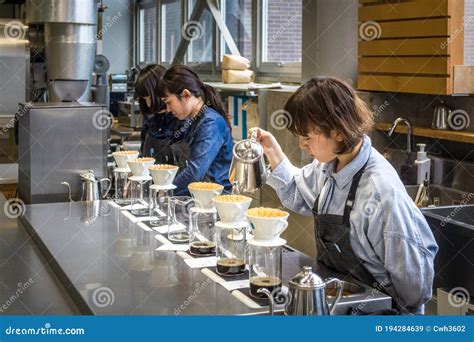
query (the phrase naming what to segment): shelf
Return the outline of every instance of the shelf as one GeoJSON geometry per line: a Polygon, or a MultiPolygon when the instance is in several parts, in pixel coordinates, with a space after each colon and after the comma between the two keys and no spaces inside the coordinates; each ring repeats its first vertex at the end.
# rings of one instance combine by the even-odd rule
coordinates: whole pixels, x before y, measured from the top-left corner
{"type": "MultiPolygon", "coordinates": [[[[437,130],[429,128],[413,126],[413,135],[417,136],[453,141],[467,143],[474,143],[474,132],[457,131],[443,130],[437,130]]],[[[381,123],[375,123],[374,127],[376,130],[383,131],[387,132],[393,124],[382,121],[381,123]]],[[[400,125],[396,128],[395,132],[407,134],[407,126],[400,125]]]]}

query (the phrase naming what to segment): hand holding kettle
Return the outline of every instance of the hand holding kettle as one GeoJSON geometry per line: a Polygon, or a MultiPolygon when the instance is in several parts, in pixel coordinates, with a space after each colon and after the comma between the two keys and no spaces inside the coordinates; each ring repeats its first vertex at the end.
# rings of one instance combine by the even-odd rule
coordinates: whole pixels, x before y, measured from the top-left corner
{"type": "Polygon", "coordinates": [[[252,132],[256,132],[256,142],[260,143],[272,169],[276,168],[281,161],[285,158],[285,154],[283,152],[281,147],[274,136],[269,132],[257,127],[249,129],[249,135],[252,135],[252,132]]]}

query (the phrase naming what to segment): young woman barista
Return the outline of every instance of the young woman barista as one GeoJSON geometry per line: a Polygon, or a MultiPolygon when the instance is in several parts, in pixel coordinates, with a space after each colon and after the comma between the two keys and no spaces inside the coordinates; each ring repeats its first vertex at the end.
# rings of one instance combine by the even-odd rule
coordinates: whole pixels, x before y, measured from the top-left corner
{"type": "Polygon", "coordinates": [[[231,185],[228,179],[228,175],[231,162],[233,145],[229,120],[218,95],[212,87],[202,83],[196,73],[188,67],[181,65],[177,65],[170,68],[162,78],[159,84],[159,91],[168,111],[181,121],[182,127],[174,132],[170,147],[176,165],[180,166],[180,172],[175,179],[174,183],[177,187],[176,194],[188,194],[187,185],[194,181],[210,181],[224,185],[226,190],[231,190],[231,185]]]}
{"type": "Polygon", "coordinates": [[[169,143],[175,129],[177,129],[179,122],[172,114],[166,112],[166,106],[157,93],[157,88],[159,81],[166,72],[166,68],[157,64],[150,64],[140,71],[135,84],[135,96],[138,100],[140,110],[143,116],[143,123],[141,131],[141,143],[140,154],[144,157],[152,157],[156,158],[158,163],[170,163],[170,156],[158,153],[163,147],[169,143]]]}
{"type": "Polygon", "coordinates": [[[394,299],[395,308],[402,313],[423,313],[425,303],[431,298],[434,273],[433,262],[438,248],[431,231],[422,214],[408,195],[395,170],[371,145],[371,139],[365,134],[370,130],[373,118],[372,113],[349,85],[337,79],[328,77],[310,79],[287,100],[285,109],[289,116],[289,130],[299,137],[300,148],[307,151],[315,161],[301,169],[292,165],[271,133],[258,129],[257,135],[273,170],[267,182],[276,190],[284,206],[298,213],[314,215],[318,261],[341,273],[349,275],[365,283],[382,289],[394,299]]]}

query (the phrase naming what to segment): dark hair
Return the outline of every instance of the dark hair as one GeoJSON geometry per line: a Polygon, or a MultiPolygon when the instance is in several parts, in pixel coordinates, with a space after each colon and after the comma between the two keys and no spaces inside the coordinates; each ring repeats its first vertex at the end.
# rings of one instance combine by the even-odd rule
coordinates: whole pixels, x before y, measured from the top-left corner
{"type": "Polygon", "coordinates": [[[180,97],[183,91],[186,89],[196,97],[202,98],[206,105],[211,107],[223,116],[223,117],[230,128],[230,122],[219,95],[214,88],[201,82],[197,74],[190,68],[184,65],[176,65],[168,69],[160,81],[158,89],[160,97],[164,97],[168,94],[173,94],[180,97]]]}
{"type": "Polygon", "coordinates": [[[332,130],[336,131],[342,135],[342,141],[335,152],[337,154],[343,154],[352,151],[356,145],[360,142],[364,134],[369,132],[373,124],[373,114],[362,99],[358,96],[353,88],[345,82],[339,79],[332,77],[314,77],[301,86],[287,101],[285,105],[285,112],[290,115],[288,128],[292,133],[297,135],[306,136],[312,131],[323,134],[329,138],[332,130]]]}
{"type": "Polygon", "coordinates": [[[166,108],[166,104],[162,101],[158,94],[157,88],[160,80],[166,72],[166,68],[164,66],[156,64],[149,64],[140,71],[135,84],[135,98],[138,98],[139,106],[140,110],[143,115],[146,115],[158,112],[166,108]],[[151,108],[148,107],[145,100],[141,97],[145,97],[150,95],[151,99],[151,108]]]}

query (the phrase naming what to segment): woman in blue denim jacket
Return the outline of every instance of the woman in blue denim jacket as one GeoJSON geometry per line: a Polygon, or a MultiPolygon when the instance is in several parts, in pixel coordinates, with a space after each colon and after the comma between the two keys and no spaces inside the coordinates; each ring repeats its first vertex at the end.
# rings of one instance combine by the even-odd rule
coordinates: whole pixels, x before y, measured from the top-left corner
{"type": "Polygon", "coordinates": [[[308,152],[315,161],[299,169],[292,165],[271,133],[257,128],[258,138],[271,165],[272,173],[267,183],[275,189],[284,206],[299,213],[314,216],[318,261],[339,272],[353,277],[390,295],[393,299],[394,308],[404,314],[424,312],[424,304],[431,298],[434,273],[433,261],[438,249],[431,230],[424,217],[407,193],[398,175],[391,165],[372,147],[370,138],[366,135],[373,123],[373,115],[351,87],[343,81],[329,77],[318,77],[310,80],[299,88],[287,101],[284,114],[289,123],[288,129],[299,137],[300,148],[308,152]]]}
{"type": "Polygon", "coordinates": [[[173,114],[181,123],[180,128],[174,131],[170,148],[175,165],[179,166],[180,170],[173,183],[177,186],[176,195],[188,194],[187,186],[193,181],[208,181],[223,184],[226,190],[231,190],[231,185],[228,179],[228,175],[231,162],[233,145],[229,120],[219,96],[212,87],[201,82],[196,73],[188,67],[183,65],[177,65],[170,68],[163,76],[159,84],[159,94],[166,105],[167,111],[173,114]]]}

